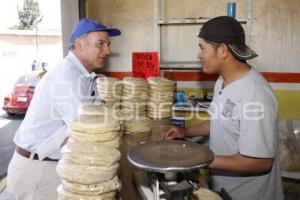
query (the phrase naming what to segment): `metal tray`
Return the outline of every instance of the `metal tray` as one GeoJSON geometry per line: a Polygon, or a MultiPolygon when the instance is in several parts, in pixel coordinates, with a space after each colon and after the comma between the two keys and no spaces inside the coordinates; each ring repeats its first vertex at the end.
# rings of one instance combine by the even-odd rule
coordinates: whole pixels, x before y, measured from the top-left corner
{"type": "Polygon", "coordinates": [[[170,140],[166,141],[152,141],[141,144],[135,147],[129,151],[127,157],[130,163],[139,168],[143,169],[147,171],[164,173],[169,172],[175,172],[191,170],[205,167],[211,163],[214,158],[213,152],[208,148],[200,144],[188,141],[178,140],[170,140]]]}

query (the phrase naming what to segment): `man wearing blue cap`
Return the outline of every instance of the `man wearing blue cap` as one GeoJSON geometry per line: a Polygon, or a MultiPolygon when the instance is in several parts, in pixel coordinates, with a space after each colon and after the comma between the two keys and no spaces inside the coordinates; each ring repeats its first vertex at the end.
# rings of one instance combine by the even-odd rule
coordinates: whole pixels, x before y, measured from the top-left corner
{"type": "Polygon", "coordinates": [[[61,158],[61,153],[60,149],[67,137],[66,131],[68,122],[77,115],[78,108],[83,104],[91,104],[96,102],[95,88],[93,82],[95,76],[94,69],[102,68],[111,52],[110,47],[110,41],[109,37],[121,35],[119,29],[109,28],[93,20],[85,18],[80,20],[75,26],[70,37],[70,52],[63,61],[45,75],[38,85],[35,90],[35,94],[25,117],[14,138],[16,149],[8,169],[7,187],[17,200],[28,200],[32,199],[45,200],[52,200],[57,199],[56,194],[56,188],[60,182],[59,178],[56,172],[57,161],[61,158]]]}
{"type": "Polygon", "coordinates": [[[213,100],[208,110],[211,115],[211,119],[197,125],[186,128],[173,127],[169,130],[161,134],[161,139],[169,139],[200,135],[209,135],[209,146],[213,151],[215,155],[213,162],[209,166],[212,177],[212,188],[219,192],[223,187],[234,200],[282,200],[283,196],[279,164],[277,142],[277,102],[271,87],[261,74],[249,65],[246,61],[257,56],[257,54],[245,44],[245,34],[243,29],[239,22],[231,17],[225,16],[221,16],[212,19],[204,24],[199,34],[199,52],[198,57],[202,64],[204,72],[209,74],[216,73],[220,75],[215,84],[213,100]]]}

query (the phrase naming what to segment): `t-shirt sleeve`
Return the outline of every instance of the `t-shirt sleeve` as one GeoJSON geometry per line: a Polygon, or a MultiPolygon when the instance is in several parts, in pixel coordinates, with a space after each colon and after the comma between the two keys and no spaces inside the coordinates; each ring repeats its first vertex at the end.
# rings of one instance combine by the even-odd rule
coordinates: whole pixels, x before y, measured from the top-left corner
{"type": "Polygon", "coordinates": [[[270,89],[257,86],[255,88],[252,92],[250,91],[241,102],[240,115],[240,127],[239,146],[239,150],[240,154],[247,156],[253,157],[266,158],[271,158],[275,157],[277,138],[277,105],[275,97],[270,89]]]}

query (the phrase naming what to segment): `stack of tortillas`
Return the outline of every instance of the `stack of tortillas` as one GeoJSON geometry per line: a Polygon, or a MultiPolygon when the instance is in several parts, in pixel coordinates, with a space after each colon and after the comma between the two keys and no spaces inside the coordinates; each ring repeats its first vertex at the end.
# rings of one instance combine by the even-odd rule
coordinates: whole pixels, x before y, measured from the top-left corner
{"type": "Polygon", "coordinates": [[[116,109],[107,107],[103,105],[85,105],[80,107],[78,114],[79,112],[79,116],[107,116],[119,121],[121,120],[121,113],[120,109],[116,109]]]}
{"type": "Polygon", "coordinates": [[[112,117],[113,118],[117,120],[119,120],[121,128],[119,132],[120,133],[120,137],[122,136],[124,129],[124,123],[121,111],[119,108],[113,108],[101,105],[83,105],[79,110],[79,114],[80,116],[89,115],[95,116],[96,115],[103,116],[103,115],[112,117]]]}
{"type": "Polygon", "coordinates": [[[96,79],[97,85],[97,87],[100,98],[105,104],[106,106],[111,107],[120,107],[120,102],[122,94],[122,86],[121,81],[118,80],[118,79],[110,77],[100,77],[96,79]]]}
{"type": "Polygon", "coordinates": [[[133,118],[125,119],[124,126],[125,131],[123,139],[123,152],[125,151],[126,155],[128,150],[141,143],[149,140],[151,136],[152,132],[152,121],[150,118],[146,117],[137,117],[133,118]]]}
{"type": "Polygon", "coordinates": [[[152,120],[150,118],[146,117],[136,117],[134,118],[126,120],[125,118],[125,132],[137,133],[142,132],[147,132],[151,131],[152,127],[152,120]]]}
{"type": "Polygon", "coordinates": [[[133,117],[138,116],[146,116],[146,104],[148,96],[148,84],[146,80],[140,78],[126,77],[122,80],[123,85],[123,89],[121,106],[122,114],[125,116],[129,116],[133,117]]]}
{"type": "Polygon", "coordinates": [[[82,116],[77,119],[74,119],[70,124],[70,128],[68,132],[72,139],[79,142],[87,141],[96,142],[109,146],[113,148],[118,148],[120,140],[119,135],[120,125],[119,121],[113,118],[109,115],[105,115],[101,116],[82,116]]]}
{"type": "Polygon", "coordinates": [[[57,189],[59,200],[84,199],[90,200],[107,199],[115,199],[115,194],[121,187],[121,185],[117,175],[119,168],[119,162],[121,155],[118,149],[120,141],[119,130],[120,132],[120,124],[117,117],[119,115],[113,115],[113,110],[102,106],[91,106],[85,106],[80,109],[79,117],[70,122],[68,131],[69,135],[69,139],[67,143],[62,149],[63,155],[57,166],[57,172],[62,180],[62,184],[57,189]]]}
{"type": "Polygon", "coordinates": [[[174,99],[174,96],[175,82],[170,80],[158,77],[150,77],[148,78],[149,88],[149,95],[147,105],[147,116],[154,119],[158,119],[170,117],[172,116],[172,107],[174,99]]]}

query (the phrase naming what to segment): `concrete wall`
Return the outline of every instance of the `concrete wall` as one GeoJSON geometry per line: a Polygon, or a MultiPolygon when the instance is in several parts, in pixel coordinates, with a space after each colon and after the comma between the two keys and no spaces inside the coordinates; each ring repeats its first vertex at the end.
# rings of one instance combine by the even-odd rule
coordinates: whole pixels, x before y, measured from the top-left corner
{"type": "Polygon", "coordinates": [[[2,41],[6,42],[10,44],[21,45],[32,45],[40,44],[42,45],[51,44],[62,43],[61,32],[57,31],[39,31],[37,35],[36,36],[36,31],[32,30],[6,30],[0,32],[0,41],[2,41]]]}
{"type": "MultiPolygon", "coordinates": [[[[250,34],[251,32],[251,40],[249,45],[255,49],[260,56],[251,62],[254,65],[263,71],[282,72],[299,72],[300,54],[300,18],[300,0],[287,0],[283,1],[277,0],[252,0],[252,20],[250,34]]],[[[122,36],[113,40],[113,50],[116,54],[112,57],[109,69],[111,71],[127,71],[131,69],[131,51],[149,51],[154,50],[153,17],[153,1],[151,0],[88,0],[87,3],[87,15],[108,25],[119,27],[123,32],[122,36]]],[[[169,61],[174,60],[183,61],[196,60],[197,42],[196,36],[201,25],[189,25],[187,26],[170,26],[162,28],[162,59],[169,61]]],[[[186,1],[178,0],[165,0],[165,14],[164,18],[168,19],[185,18],[212,17],[220,15],[226,15],[226,0],[208,1],[210,0],[190,0],[186,1]]],[[[237,4],[237,18],[240,19],[246,17],[246,0],[236,0],[237,4]]]]}
{"type": "MultiPolygon", "coordinates": [[[[249,63],[262,72],[275,91],[279,104],[279,114],[281,118],[300,118],[300,21],[300,0],[252,0],[251,19],[251,28],[246,30],[248,44],[260,55],[249,63]]],[[[131,72],[131,53],[134,51],[155,51],[154,42],[154,5],[153,0],[87,0],[87,16],[110,26],[118,27],[122,30],[123,34],[119,37],[112,39],[112,51],[114,52],[105,71],[115,72],[109,74],[122,77],[122,72],[131,72]]],[[[161,32],[162,37],[161,42],[161,59],[164,61],[197,61],[196,55],[197,51],[197,35],[201,25],[187,25],[183,26],[163,26],[161,32]]],[[[209,18],[221,15],[226,15],[226,8],[227,0],[218,0],[214,1],[206,0],[165,0],[164,9],[164,19],[192,18],[209,18]]],[[[173,71],[180,88],[185,90],[187,94],[195,94],[200,96],[204,93],[208,91],[213,87],[215,78],[201,73],[188,71],[184,72],[179,72],[173,71]]],[[[247,15],[247,0],[234,0],[237,4],[237,19],[244,19],[247,15]]],[[[168,74],[163,73],[164,77],[168,74]]],[[[246,24],[242,25],[246,28],[246,24]]]]}
{"type": "Polygon", "coordinates": [[[112,38],[112,48],[113,54],[110,60],[109,71],[131,71],[131,53],[134,51],[149,51],[153,50],[153,0],[128,0],[124,1],[120,0],[113,1],[109,0],[87,0],[87,16],[96,20],[103,23],[108,26],[113,26],[121,29],[122,33],[121,37],[112,38]]]}
{"type": "MultiPolygon", "coordinates": [[[[167,62],[177,61],[182,62],[197,62],[198,60],[196,56],[198,49],[198,40],[197,36],[202,25],[198,24],[191,25],[173,25],[163,26],[161,32],[162,36],[161,47],[161,60],[167,62]]],[[[173,0],[166,0],[163,7],[164,12],[161,12],[162,19],[169,19],[210,18],[221,15],[226,15],[227,9],[227,1],[225,0],[212,1],[208,0],[191,0],[187,1],[173,0]]],[[[236,0],[238,7],[236,15],[236,19],[245,19],[246,15],[246,7],[245,0],[236,0]]]]}
{"type": "Polygon", "coordinates": [[[251,32],[251,41],[250,45],[255,49],[260,56],[252,62],[252,63],[262,71],[291,72],[300,72],[300,20],[300,0],[287,0],[283,1],[279,0],[261,0],[259,1],[253,1],[253,22],[251,32]]]}

